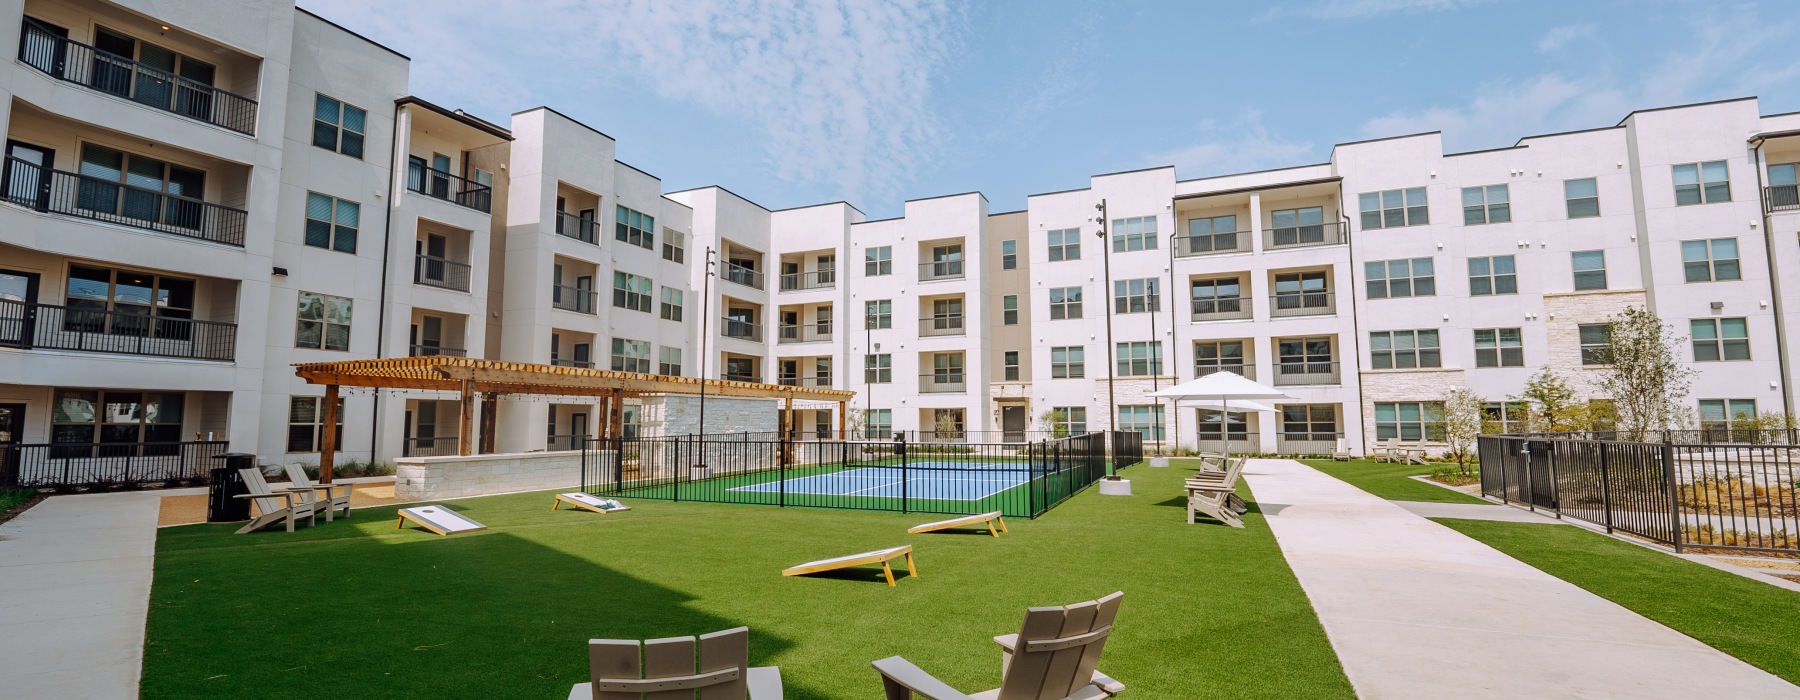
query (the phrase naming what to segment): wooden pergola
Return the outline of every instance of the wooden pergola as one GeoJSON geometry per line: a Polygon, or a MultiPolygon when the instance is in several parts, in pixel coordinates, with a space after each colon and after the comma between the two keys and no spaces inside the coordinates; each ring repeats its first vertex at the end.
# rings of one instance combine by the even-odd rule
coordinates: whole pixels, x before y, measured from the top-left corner
{"type": "Polygon", "coordinates": [[[795,399],[836,402],[838,430],[844,431],[846,407],[856,394],[845,390],[669,376],[446,356],[428,356],[295,364],[296,375],[309,383],[325,386],[320,466],[321,481],[331,481],[336,443],[337,406],[340,386],[385,389],[412,389],[460,393],[458,455],[475,455],[476,446],[472,444],[474,407],[478,395],[483,399],[482,434],[484,451],[492,451],[497,398],[509,394],[593,397],[607,403],[604,438],[622,434],[624,398],[651,395],[689,395],[715,397],[784,399],[781,433],[787,433],[795,399]]]}

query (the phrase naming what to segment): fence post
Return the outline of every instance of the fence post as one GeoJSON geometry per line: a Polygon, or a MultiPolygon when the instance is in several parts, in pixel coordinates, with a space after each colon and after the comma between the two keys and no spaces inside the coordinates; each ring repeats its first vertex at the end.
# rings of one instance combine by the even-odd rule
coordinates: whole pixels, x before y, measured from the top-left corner
{"type": "Polygon", "coordinates": [[[1682,539],[1684,524],[1681,516],[1679,486],[1676,480],[1674,462],[1674,446],[1665,434],[1665,440],[1661,446],[1661,453],[1665,485],[1668,490],[1671,522],[1671,544],[1676,554],[1682,551],[1682,539]]]}
{"type": "Polygon", "coordinates": [[[1599,465],[1599,474],[1603,511],[1603,524],[1607,533],[1613,533],[1613,521],[1610,489],[1608,444],[1601,441],[1598,445],[1599,465]]]}
{"type": "Polygon", "coordinates": [[[1560,486],[1557,474],[1557,443],[1553,441],[1549,443],[1547,472],[1549,479],[1549,488],[1550,506],[1555,512],[1558,519],[1562,518],[1560,503],[1560,486]]]}
{"type": "MultiPolygon", "coordinates": [[[[674,473],[672,499],[675,503],[680,501],[680,485],[683,472],[692,468],[692,461],[674,465],[674,473]]],[[[696,450],[704,451],[704,444],[700,437],[696,435],[696,450]]],[[[619,454],[618,461],[621,473],[623,469],[623,455],[622,450],[619,454]]],[[[697,459],[704,462],[704,457],[698,456],[701,452],[696,452],[697,459]]]]}
{"type": "Polygon", "coordinates": [[[897,436],[897,452],[900,458],[901,486],[901,513],[909,512],[908,503],[909,496],[908,471],[909,458],[907,453],[904,433],[897,436]]]}
{"type": "Polygon", "coordinates": [[[785,508],[786,483],[788,478],[789,459],[786,450],[788,446],[784,443],[781,447],[783,453],[779,462],[778,506],[785,508]]]}
{"type": "Polygon", "coordinates": [[[585,440],[583,440],[581,446],[581,451],[580,482],[582,491],[592,493],[589,489],[589,451],[585,440]]]}
{"type": "Polygon", "coordinates": [[[1028,517],[1036,518],[1036,492],[1037,456],[1033,444],[1028,442],[1026,445],[1028,474],[1027,492],[1028,496],[1028,517]]]}

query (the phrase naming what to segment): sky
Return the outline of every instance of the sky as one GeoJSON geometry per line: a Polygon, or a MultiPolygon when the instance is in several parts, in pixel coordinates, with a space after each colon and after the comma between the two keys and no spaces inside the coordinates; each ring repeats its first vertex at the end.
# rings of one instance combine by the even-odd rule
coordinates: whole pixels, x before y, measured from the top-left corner
{"type": "Polygon", "coordinates": [[[1756,95],[1765,114],[1800,110],[1800,63],[1792,56],[1800,26],[1790,0],[1734,3],[1679,0],[1295,0],[1250,2],[834,0],[302,0],[299,5],[412,57],[412,94],[505,125],[514,112],[546,104],[616,138],[618,159],[663,178],[665,192],[718,184],[773,210],[846,199],[874,219],[900,215],[905,200],[980,190],[994,212],[1022,209],[1028,194],[1086,187],[1091,175],[1172,164],[1181,179],[1325,162],[1335,143],[1438,130],[1450,152],[1512,145],[1520,136],[1613,125],[1635,109],[1756,95]]]}

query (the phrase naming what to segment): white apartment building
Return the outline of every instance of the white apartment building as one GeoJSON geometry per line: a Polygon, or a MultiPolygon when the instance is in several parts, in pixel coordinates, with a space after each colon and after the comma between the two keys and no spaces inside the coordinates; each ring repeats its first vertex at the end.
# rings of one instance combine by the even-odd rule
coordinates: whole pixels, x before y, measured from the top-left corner
{"type": "MultiPolygon", "coordinates": [[[[664,194],[661,179],[615,159],[615,139],[545,106],[519,112],[502,126],[409,94],[409,59],[281,0],[226,3],[16,0],[0,7],[9,60],[0,63],[7,162],[0,175],[0,432],[16,461],[166,456],[203,442],[275,463],[317,460],[323,391],[292,376],[291,363],[434,354],[855,390],[871,437],[916,430],[926,439],[1018,440],[1054,419],[1075,430],[1130,429],[1181,446],[1306,454],[1428,434],[1434,404],[1449,386],[1467,386],[1490,400],[1496,420],[1517,420],[1508,400],[1540,366],[1553,366],[1590,387],[1605,320],[1628,306],[1647,306],[1690,338],[1694,411],[1704,423],[1724,426],[1753,411],[1794,411],[1800,284],[1779,281],[1800,265],[1800,114],[1762,115],[1754,98],[1633,112],[1614,126],[1522,138],[1511,148],[1446,154],[1436,132],[1337,145],[1326,163],[1183,179],[1170,167],[1093,176],[1084,188],[1029,196],[1023,210],[995,213],[980,192],[908,200],[900,217],[872,221],[846,201],[771,211],[718,185],[664,194]],[[1273,414],[1174,410],[1148,396],[1157,389],[1215,371],[1235,371],[1288,392],[1273,414]]],[[[347,394],[340,412],[343,458],[384,459],[452,450],[462,419],[453,396],[385,391],[347,394]]],[[[605,404],[507,397],[478,407],[494,416],[483,450],[564,449],[602,424],[605,404]]],[[[825,434],[839,423],[835,406],[798,405],[792,423],[799,434],[825,434]]],[[[629,431],[650,423],[634,402],[621,408],[629,431]]]]}

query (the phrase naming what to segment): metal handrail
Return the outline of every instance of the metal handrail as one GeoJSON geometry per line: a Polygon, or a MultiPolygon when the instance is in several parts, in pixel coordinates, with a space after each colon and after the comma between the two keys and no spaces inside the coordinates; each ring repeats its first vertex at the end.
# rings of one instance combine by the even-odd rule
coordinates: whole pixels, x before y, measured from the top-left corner
{"type": "Polygon", "coordinates": [[[1270,317],[1310,316],[1315,315],[1328,315],[1336,312],[1333,292],[1308,290],[1299,292],[1285,293],[1278,293],[1270,297],[1270,317]]]}
{"type": "Polygon", "coordinates": [[[1246,359],[1245,364],[1239,365],[1224,364],[1220,365],[1195,365],[1195,377],[1198,378],[1222,372],[1228,372],[1238,374],[1246,379],[1255,380],[1256,376],[1256,367],[1246,359]]]}
{"type": "Polygon", "coordinates": [[[237,324],[230,323],[98,310],[74,309],[55,305],[0,299],[0,346],[28,349],[36,348],[230,362],[234,360],[237,324]]]}
{"type": "Polygon", "coordinates": [[[1764,208],[1766,212],[1800,209],[1800,185],[1772,185],[1764,188],[1764,208]]]}
{"type": "Polygon", "coordinates": [[[585,218],[570,212],[559,211],[555,213],[554,233],[590,244],[599,245],[598,228],[599,223],[596,219],[585,218]]]}
{"type": "Polygon", "coordinates": [[[597,313],[597,290],[564,285],[552,285],[552,304],[553,308],[592,315],[597,313]]]}
{"type": "Polygon", "coordinates": [[[1291,226],[1278,228],[1272,226],[1264,228],[1263,245],[1265,249],[1280,249],[1343,244],[1347,238],[1345,234],[1349,227],[1347,221],[1333,221],[1323,223],[1291,226]]]}
{"type": "Polygon", "coordinates": [[[438,356],[461,357],[466,356],[466,349],[440,345],[420,344],[410,344],[409,349],[409,357],[438,356]]]}
{"type": "Polygon", "coordinates": [[[964,260],[948,260],[920,263],[919,280],[924,281],[951,279],[959,279],[964,277],[964,260]]]}
{"type": "Polygon", "coordinates": [[[919,335],[923,337],[932,336],[957,336],[966,335],[965,316],[961,314],[954,314],[921,318],[919,335]]]}
{"type": "Polygon", "coordinates": [[[127,99],[146,106],[248,135],[254,135],[258,106],[255,100],[59,36],[37,22],[26,19],[18,56],[19,61],[54,78],[127,99]]]}
{"type": "Polygon", "coordinates": [[[1213,297],[1201,299],[1190,298],[1191,320],[1196,322],[1205,321],[1244,319],[1253,317],[1252,297],[1241,294],[1235,297],[1213,297]],[[1201,310],[1208,307],[1214,310],[1210,311],[1201,310]]]}
{"type": "Polygon", "coordinates": [[[818,270],[818,271],[782,274],[779,278],[779,291],[799,291],[815,289],[828,289],[834,287],[837,274],[835,270],[818,270]]]}
{"type": "Polygon", "coordinates": [[[763,273],[748,267],[726,262],[724,266],[724,278],[735,283],[760,290],[764,289],[764,277],[763,273]]]}
{"type": "Polygon", "coordinates": [[[415,261],[415,284],[466,292],[470,291],[470,281],[472,266],[467,263],[450,260],[446,258],[417,254],[415,261]]]}
{"type": "Polygon", "coordinates": [[[1237,231],[1221,233],[1178,235],[1174,237],[1175,245],[1174,257],[1181,258],[1226,253],[1251,252],[1249,243],[1246,238],[1250,231],[1237,231]]]}
{"type": "Polygon", "coordinates": [[[594,367],[594,363],[591,360],[585,361],[561,358],[553,356],[550,362],[553,366],[558,366],[578,368],[586,368],[590,369],[594,367]]]}
{"type": "Polygon", "coordinates": [[[426,196],[450,202],[485,213],[491,213],[492,188],[448,172],[433,169],[417,161],[411,161],[408,166],[407,189],[426,196]]]}
{"type": "Polygon", "coordinates": [[[11,203],[43,212],[67,215],[239,247],[244,247],[247,211],[197,199],[46,167],[8,156],[6,162],[4,197],[11,203]]]}
{"type": "Polygon", "coordinates": [[[777,341],[780,344],[818,342],[830,341],[833,337],[833,324],[829,322],[819,323],[778,326],[777,341]]]}
{"type": "Polygon", "coordinates": [[[1286,360],[1278,359],[1275,363],[1275,375],[1273,384],[1277,386],[1302,386],[1333,385],[1341,383],[1340,363],[1335,361],[1324,361],[1286,360]]]}
{"type": "Polygon", "coordinates": [[[762,342],[762,325],[728,317],[721,318],[722,326],[722,334],[727,337],[749,340],[753,342],[762,342]]]}
{"type": "Polygon", "coordinates": [[[929,373],[920,375],[918,392],[923,393],[961,393],[967,391],[968,375],[966,370],[959,369],[952,372],[938,373],[929,373]]]}

